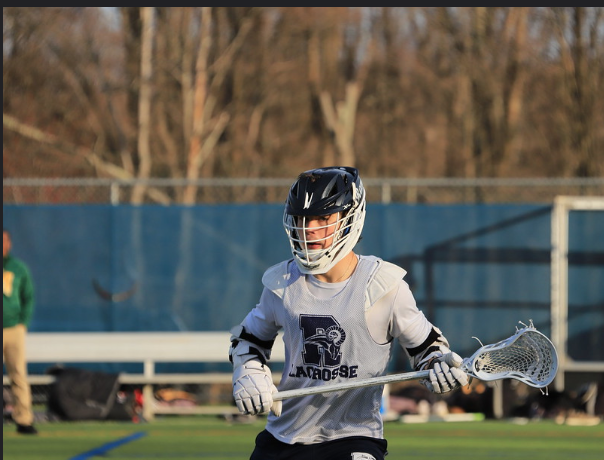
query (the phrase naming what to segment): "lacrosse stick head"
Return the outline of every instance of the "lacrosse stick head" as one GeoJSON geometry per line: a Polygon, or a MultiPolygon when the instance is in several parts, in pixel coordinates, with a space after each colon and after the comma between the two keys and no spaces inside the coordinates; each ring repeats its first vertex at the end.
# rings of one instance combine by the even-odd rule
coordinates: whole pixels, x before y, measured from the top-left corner
{"type": "Polygon", "coordinates": [[[545,335],[535,329],[532,323],[528,326],[517,330],[513,336],[494,344],[485,345],[480,348],[470,357],[463,360],[462,369],[468,374],[482,381],[491,381],[509,378],[513,378],[533,387],[542,388],[550,384],[556,376],[558,365],[557,353],[553,344],[545,335]]]}

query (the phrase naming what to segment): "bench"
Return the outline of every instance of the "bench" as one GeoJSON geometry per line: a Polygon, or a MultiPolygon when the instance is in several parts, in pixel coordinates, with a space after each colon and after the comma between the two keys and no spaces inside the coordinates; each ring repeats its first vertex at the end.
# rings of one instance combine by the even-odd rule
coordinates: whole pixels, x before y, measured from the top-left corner
{"type": "MultiPolygon", "coordinates": [[[[26,335],[27,363],[39,363],[71,365],[79,363],[143,363],[143,374],[121,373],[118,380],[122,384],[139,384],[143,386],[143,417],[147,420],[152,420],[156,414],[195,414],[235,411],[235,407],[166,407],[156,404],[153,392],[153,384],[200,384],[231,383],[231,373],[206,373],[184,374],[169,373],[157,374],[155,368],[156,363],[228,363],[228,350],[230,343],[230,332],[145,332],[39,333],[31,332],[26,335]]],[[[271,362],[284,362],[283,342],[278,338],[275,342],[271,362]]],[[[30,384],[51,384],[55,377],[49,375],[29,375],[30,384]]],[[[8,377],[3,375],[3,384],[8,384],[8,377]]]]}
{"type": "MultiPolygon", "coordinates": [[[[37,333],[31,332],[26,335],[27,358],[29,363],[36,363],[72,365],[79,363],[143,363],[143,374],[119,373],[119,383],[124,384],[142,385],[143,393],[143,417],[149,421],[159,414],[211,414],[238,413],[235,406],[205,406],[183,407],[163,406],[156,401],[153,392],[153,385],[164,384],[231,384],[231,373],[156,373],[155,364],[160,363],[228,363],[228,350],[230,343],[230,332],[156,332],[74,333],[37,333]]],[[[285,359],[281,333],[276,340],[272,352],[271,363],[283,363],[285,359]]],[[[55,380],[52,375],[30,375],[29,380],[31,385],[49,385],[55,380]]],[[[502,413],[502,385],[495,386],[494,409],[498,419],[502,413]]],[[[279,373],[274,372],[275,384],[279,381],[279,373]]],[[[3,378],[3,385],[9,384],[6,374],[3,378]]]]}

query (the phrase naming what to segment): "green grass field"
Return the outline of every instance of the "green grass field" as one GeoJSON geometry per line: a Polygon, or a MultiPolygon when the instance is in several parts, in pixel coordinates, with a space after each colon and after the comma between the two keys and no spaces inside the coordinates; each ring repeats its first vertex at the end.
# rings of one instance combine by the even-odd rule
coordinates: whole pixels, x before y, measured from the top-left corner
{"type": "MultiPolygon", "coordinates": [[[[249,459],[255,436],[264,427],[264,419],[248,424],[230,424],[218,418],[207,416],[189,417],[161,417],[151,423],[141,424],[106,422],[47,423],[38,425],[40,434],[36,437],[16,435],[14,425],[3,425],[3,460],[82,460],[95,459],[118,460],[138,460],[249,459]]],[[[604,458],[604,424],[593,426],[575,426],[559,425],[550,421],[536,422],[520,425],[504,421],[487,421],[478,422],[436,422],[420,424],[386,423],[385,431],[389,444],[388,460],[407,459],[419,460],[430,459],[462,460],[489,459],[599,460],[604,458]]]]}

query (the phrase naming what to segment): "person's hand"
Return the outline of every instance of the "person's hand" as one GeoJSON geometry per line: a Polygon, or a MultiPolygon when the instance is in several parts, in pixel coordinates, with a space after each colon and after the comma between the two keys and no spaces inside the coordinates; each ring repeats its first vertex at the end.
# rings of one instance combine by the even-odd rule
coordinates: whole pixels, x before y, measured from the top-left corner
{"type": "Polygon", "coordinates": [[[429,378],[421,381],[431,392],[440,394],[448,392],[469,384],[469,376],[459,368],[463,362],[462,358],[457,353],[451,352],[436,358],[431,364],[429,378]]]}
{"type": "Polygon", "coordinates": [[[233,395],[239,411],[244,414],[255,415],[268,413],[270,409],[277,417],[281,415],[282,405],[282,401],[273,401],[273,393],[277,392],[277,389],[273,382],[272,375],[270,369],[265,365],[256,360],[250,360],[235,369],[233,375],[233,395]]]}

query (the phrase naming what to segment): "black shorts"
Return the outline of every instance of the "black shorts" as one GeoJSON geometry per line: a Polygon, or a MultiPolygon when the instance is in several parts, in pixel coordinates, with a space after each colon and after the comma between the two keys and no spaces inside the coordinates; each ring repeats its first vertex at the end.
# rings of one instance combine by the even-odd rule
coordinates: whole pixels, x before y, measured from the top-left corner
{"type": "Polygon", "coordinates": [[[383,460],[387,453],[387,440],[360,436],[348,437],[316,444],[287,444],[278,440],[267,431],[263,430],[256,436],[256,446],[249,460],[370,460],[383,460]],[[358,454],[353,457],[353,453],[358,454]]]}

